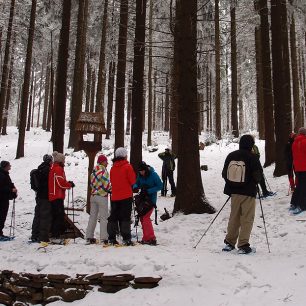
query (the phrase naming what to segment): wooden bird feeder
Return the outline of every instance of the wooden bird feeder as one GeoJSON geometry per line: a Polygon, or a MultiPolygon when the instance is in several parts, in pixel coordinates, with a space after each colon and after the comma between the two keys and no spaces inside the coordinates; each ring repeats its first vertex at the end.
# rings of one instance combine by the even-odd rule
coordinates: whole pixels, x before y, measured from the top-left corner
{"type": "Polygon", "coordinates": [[[82,112],[79,117],[77,121],[75,130],[79,135],[78,149],[84,150],[87,155],[89,159],[88,174],[88,178],[87,199],[86,210],[88,214],[90,211],[90,176],[94,166],[94,162],[96,154],[102,149],[102,134],[106,134],[105,125],[103,115],[101,112],[94,113],[90,112],[82,112]]]}

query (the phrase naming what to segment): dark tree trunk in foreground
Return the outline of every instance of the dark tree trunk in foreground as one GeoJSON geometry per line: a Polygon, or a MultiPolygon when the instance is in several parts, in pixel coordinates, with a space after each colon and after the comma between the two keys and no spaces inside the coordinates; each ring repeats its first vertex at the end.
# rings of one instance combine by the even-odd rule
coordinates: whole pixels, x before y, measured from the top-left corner
{"type": "Polygon", "coordinates": [[[37,0],[32,0],[30,20],[27,48],[25,65],[23,85],[21,100],[20,111],[20,116],[19,133],[18,142],[17,146],[16,159],[24,157],[24,149],[25,135],[26,123],[29,94],[30,80],[32,60],[32,55],[33,43],[35,27],[36,12],[37,0]]]}
{"type": "Polygon", "coordinates": [[[67,71],[69,52],[69,33],[70,27],[71,5],[71,0],[63,0],[62,19],[62,27],[60,33],[60,37],[58,55],[57,68],[56,87],[55,92],[54,115],[55,115],[53,128],[54,132],[53,146],[53,150],[63,153],[64,147],[65,118],[66,107],[67,89],[67,71]]]}
{"type": "Polygon", "coordinates": [[[132,102],[131,134],[131,143],[130,160],[135,170],[142,159],[142,140],[143,122],[144,100],[144,67],[145,45],[145,32],[146,10],[146,0],[136,0],[136,25],[135,30],[134,51],[133,74],[132,102]]]}
{"type": "Polygon", "coordinates": [[[291,113],[290,81],[288,83],[288,70],[286,66],[289,62],[288,51],[288,44],[287,21],[284,13],[286,12],[286,0],[271,0],[271,18],[272,40],[273,77],[273,83],[275,119],[275,129],[276,147],[274,176],[281,176],[287,173],[286,159],[284,155],[284,149],[288,140],[288,136],[291,131],[292,126],[291,113]]]}
{"type": "Polygon", "coordinates": [[[128,12],[129,0],[121,0],[120,9],[120,23],[119,27],[118,50],[117,72],[116,85],[116,93],[115,116],[115,149],[124,146],[124,123],[125,89],[125,83],[126,61],[127,33],[128,17],[128,12]]]}
{"type": "Polygon", "coordinates": [[[274,122],[273,109],[273,95],[272,86],[271,63],[270,42],[268,13],[267,0],[259,0],[259,11],[261,23],[260,26],[261,52],[261,58],[263,94],[264,113],[265,135],[265,160],[264,167],[271,165],[275,160],[275,140],[274,135],[275,133],[273,124],[270,122],[274,122]]]}
{"type": "Polygon", "coordinates": [[[111,131],[112,120],[113,114],[113,105],[114,85],[114,80],[116,68],[115,62],[111,61],[109,65],[109,70],[108,89],[108,96],[107,115],[107,124],[106,139],[110,139],[111,131]]]}
{"type": "MultiPolygon", "coordinates": [[[[4,60],[2,70],[2,74],[0,92],[0,129],[2,126],[3,111],[6,99],[7,87],[8,80],[9,70],[10,52],[11,44],[12,31],[14,14],[15,4],[15,0],[11,0],[10,13],[8,24],[7,35],[5,50],[4,56],[4,60]]],[[[1,52],[0,53],[0,57],[2,57],[1,52]]]]}
{"type": "Polygon", "coordinates": [[[231,8],[230,12],[231,18],[231,68],[232,76],[231,89],[232,87],[231,96],[232,103],[231,106],[231,114],[232,134],[236,137],[240,136],[239,135],[238,119],[237,110],[238,101],[237,86],[237,54],[236,33],[236,11],[235,6],[231,4],[231,8]]]}
{"type": "Polygon", "coordinates": [[[197,0],[177,0],[176,26],[174,43],[174,47],[177,53],[176,62],[178,69],[176,88],[178,103],[178,139],[178,166],[177,193],[174,206],[174,212],[182,211],[186,214],[197,213],[215,213],[214,209],[208,202],[205,196],[201,178],[199,154],[198,126],[197,83],[197,0]]]}

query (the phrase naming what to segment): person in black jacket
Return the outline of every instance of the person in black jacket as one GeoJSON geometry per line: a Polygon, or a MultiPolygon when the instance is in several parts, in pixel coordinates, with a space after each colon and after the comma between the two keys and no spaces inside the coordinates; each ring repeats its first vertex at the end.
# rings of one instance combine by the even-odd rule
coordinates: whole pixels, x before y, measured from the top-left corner
{"type": "Polygon", "coordinates": [[[0,166],[0,238],[6,238],[8,237],[3,235],[3,231],[4,225],[6,220],[9,207],[9,200],[15,199],[17,196],[17,190],[14,184],[13,184],[9,175],[9,172],[11,168],[11,164],[7,161],[1,161],[0,166]]]}
{"type": "Polygon", "coordinates": [[[36,203],[33,222],[32,225],[32,233],[31,238],[32,242],[38,242],[42,241],[47,242],[49,241],[49,234],[51,227],[52,219],[51,204],[48,199],[48,179],[50,168],[52,164],[52,156],[47,154],[43,155],[43,161],[38,167],[38,188],[36,192],[36,203]]]}
{"type": "Polygon", "coordinates": [[[254,138],[250,135],[243,135],[240,140],[239,145],[239,149],[229,154],[226,159],[222,173],[222,177],[225,179],[226,185],[225,183],[224,193],[231,196],[231,211],[227,229],[227,234],[224,241],[226,246],[221,250],[226,251],[232,251],[235,247],[238,239],[238,245],[239,253],[247,254],[251,252],[252,250],[249,243],[249,240],[255,216],[255,201],[258,188],[257,184],[260,182],[261,176],[261,166],[259,160],[256,155],[251,152],[254,143],[254,138]],[[233,161],[237,161],[245,165],[245,178],[243,183],[234,183],[229,178],[229,166],[233,161]]]}

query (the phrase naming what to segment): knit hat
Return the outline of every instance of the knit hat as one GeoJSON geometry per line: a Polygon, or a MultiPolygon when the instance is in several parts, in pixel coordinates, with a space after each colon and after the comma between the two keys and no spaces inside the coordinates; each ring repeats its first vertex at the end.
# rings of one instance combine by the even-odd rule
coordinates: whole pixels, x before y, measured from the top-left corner
{"type": "Polygon", "coordinates": [[[46,153],[43,157],[43,162],[49,163],[52,162],[53,159],[51,155],[47,154],[46,153]]]}
{"type": "Polygon", "coordinates": [[[102,164],[103,162],[107,162],[107,157],[104,155],[102,154],[98,156],[97,162],[98,164],[102,164]]]}
{"type": "Polygon", "coordinates": [[[56,151],[55,151],[52,153],[54,162],[63,163],[65,163],[65,158],[64,154],[60,153],[56,151]]]}
{"type": "Polygon", "coordinates": [[[148,169],[148,165],[143,161],[139,163],[138,167],[138,171],[148,170],[146,169],[148,169]]]}
{"type": "Polygon", "coordinates": [[[11,164],[7,161],[3,160],[2,162],[1,160],[0,166],[3,170],[5,168],[9,165],[11,164]]]}
{"type": "Polygon", "coordinates": [[[306,135],[306,127],[301,127],[298,132],[298,134],[306,135]]]}
{"type": "Polygon", "coordinates": [[[127,157],[127,151],[124,147],[120,147],[116,149],[115,154],[115,158],[123,158],[127,157]]]}
{"type": "Polygon", "coordinates": [[[250,151],[251,151],[253,146],[254,146],[255,142],[253,136],[251,135],[243,135],[240,139],[239,143],[239,147],[240,149],[244,149],[250,151]]]}

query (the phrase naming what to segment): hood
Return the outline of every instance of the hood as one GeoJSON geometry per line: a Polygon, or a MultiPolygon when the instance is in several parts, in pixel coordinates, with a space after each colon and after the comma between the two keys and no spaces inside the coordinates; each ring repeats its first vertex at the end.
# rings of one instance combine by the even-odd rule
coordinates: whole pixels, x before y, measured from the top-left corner
{"type": "Polygon", "coordinates": [[[129,163],[128,162],[128,161],[124,159],[125,160],[119,160],[114,162],[113,167],[121,167],[129,163]]]}
{"type": "Polygon", "coordinates": [[[249,135],[243,135],[240,139],[239,145],[239,149],[242,149],[246,150],[251,151],[253,146],[254,146],[255,142],[253,136],[249,135]]]}

